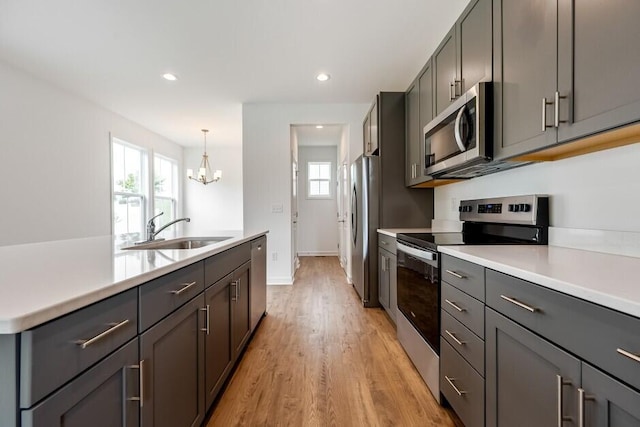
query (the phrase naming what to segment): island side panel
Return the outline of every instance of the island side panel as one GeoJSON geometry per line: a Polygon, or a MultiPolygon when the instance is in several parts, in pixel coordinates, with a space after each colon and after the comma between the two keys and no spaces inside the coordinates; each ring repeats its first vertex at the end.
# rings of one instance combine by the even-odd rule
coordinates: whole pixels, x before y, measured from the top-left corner
{"type": "Polygon", "coordinates": [[[17,426],[18,404],[18,335],[6,335],[0,334],[0,419],[3,426],[17,426]]]}

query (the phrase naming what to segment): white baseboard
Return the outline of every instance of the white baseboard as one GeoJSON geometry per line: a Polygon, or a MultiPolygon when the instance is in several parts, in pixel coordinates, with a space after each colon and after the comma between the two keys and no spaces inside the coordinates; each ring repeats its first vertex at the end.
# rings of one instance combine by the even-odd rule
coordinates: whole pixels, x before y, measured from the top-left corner
{"type": "Polygon", "coordinates": [[[339,253],[335,251],[320,251],[316,252],[298,252],[298,256],[339,256],[339,253]]]}
{"type": "Polygon", "coordinates": [[[267,285],[293,285],[293,277],[289,277],[283,276],[281,277],[271,277],[267,278],[267,285]]]}

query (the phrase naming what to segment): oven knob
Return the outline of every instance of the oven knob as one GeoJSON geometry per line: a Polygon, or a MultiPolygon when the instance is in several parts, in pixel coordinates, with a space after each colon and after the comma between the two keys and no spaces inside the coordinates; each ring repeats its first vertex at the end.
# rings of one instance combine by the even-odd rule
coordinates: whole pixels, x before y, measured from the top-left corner
{"type": "Polygon", "coordinates": [[[458,210],[460,211],[458,212],[463,212],[463,206],[459,206],[458,210]]]}
{"type": "Polygon", "coordinates": [[[508,211],[510,212],[514,212],[515,210],[515,205],[513,204],[509,204],[508,207],[508,211]]]}
{"type": "Polygon", "coordinates": [[[532,207],[528,204],[520,204],[519,207],[521,212],[526,212],[530,211],[530,207],[532,207]]]}
{"type": "Polygon", "coordinates": [[[516,204],[514,206],[514,210],[512,211],[516,212],[519,212],[520,210],[520,205],[516,204]]]}

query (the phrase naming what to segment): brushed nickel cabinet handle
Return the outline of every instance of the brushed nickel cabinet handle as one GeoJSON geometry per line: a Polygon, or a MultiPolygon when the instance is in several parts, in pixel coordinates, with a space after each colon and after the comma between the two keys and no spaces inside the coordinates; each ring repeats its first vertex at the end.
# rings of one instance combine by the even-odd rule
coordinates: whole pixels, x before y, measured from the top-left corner
{"type": "Polygon", "coordinates": [[[571,385],[571,381],[566,380],[565,381],[561,375],[556,375],[557,379],[557,426],[562,427],[563,421],[570,421],[572,417],[567,417],[563,416],[563,387],[566,386],[571,385]]]}
{"type": "Polygon", "coordinates": [[[451,332],[447,330],[445,330],[445,333],[453,339],[456,343],[457,344],[461,346],[465,345],[466,343],[465,341],[461,341],[451,332]]]}
{"type": "Polygon", "coordinates": [[[200,311],[204,311],[206,314],[206,323],[205,327],[200,329],[201,331],[206,332],[206,336],[210,334],[210,305],[207,304],[204,308],[199,309],[200,311]]]}
{"type": "Polygon", "coordinates": [[[459,396],[464,396],[462,395],[467,394],[467,391],[461,390],[454,384],[455,378],[449,378],[449,377],[445,375],[445,379],[459,396]]]}
{"type": "Polygon", "coordinates": [[[239,279],[237,280],[236,289],[236,302],[239,298],[239,289],[241,281],[241,279],[239,279]]]}
{"type": "Polygon", "coordinates": [[[122,379],[123,385],[122,389],[123,397],[122,402],[123,419],[127,421],[127,407],[128,402],[135,401],[140,405],[141,400],[141,396],[133,396],[129,397],[127,391],[127,371],[133,369],[140,369],[140,365],[129,365],[123,366],[122,373],[122,379]]]}
{"type": "Polygon", "coordinates": [[[616,349],[617,353],[618,353],[630,359],[640,363],[640,356],[636,354],[632,353],[621,348],[618,348],[616,349]]]}
{"type": "Polygon", "coordinates": [[[559,117],[559,107],[560,99],[565,99],[568,97],[564,96],[560,96],[560,94],[557,90],[555,93],[554,120],[554,125],[557,129],[558,128],[560,123],[565,123],[569,122],[567,120],[563,120],[561,121],[559,117]]]}
{"type": "Polygon", "coordinates": [[[547,119],[546,112],[547,106],[553,104],[553,102],[549,101],[548,101],[546,97],[542,97],[542,124],[541,128],[542,132],[545,132],[547,128],[548,128],[553,126],[547,125],[547,119]]]}
{"type": "Polygon", "coordinates": [[[578,393],[579,397],[578,404],[578,427],[586,427],[586,411],[585,413],[586,405],[586,401],[595,401],[595,396],[591,395],[587,395],[585,390],[582,388],[578,388],[578,393]]]}
{"type": "Polygon", "coordinates": [[[504,295],[500,295],[501,298],[515,305],[528,311],[533,313],[537,311],[539,310],[536,308],[521,302],[511,297],[506,296],[504,295]]]}
{"type": "Polygon", "coordinates": [[[450,300],[446,299],[445,298],[445,302],[451,306],[455,309],[460,312],[463,312],[467,310],[463,308],[462,308],[455,303],[456,302],[451,302],[450,300]]]}
{"type": "Polygon", "coordinates": [[[176,296],[181,294],[186,291],[192,287],[196,285],[197,282],[196,281],[192,281],[194,282],[182,284],[184,286],[177,290],[174,290],[170,291],[171,294],[176,295],[176,296]]]}
{"type": "Polygon", "coordinates": [[[108,323],[107,325],[111,327],[103,332],[89,339],[85,340],[77,340],[73,342],[78,345],[79,345],[81,349],[85,349],[89,346],[109,335],[113,333],[117,330],[129,323],[129,319],[126,319],[118,323],[108,323]]]}
{"type": "Polygon", "coordinates": [[[144,364],[145,360],[143,359],[139,361],[139,384],[140,398],[139,396],[140,402],[140,408],[142,408],[144,404],[144,364]]]}
{"type": "Polygon", "coordinates": [[[382,272],[386,272],[386,259],[384,255],[381,255],[382,260],[381,267],[382,272]]]}
{"type": "Polygon", "coordinates": [[[454,99],[454,93],[453,95],[454,87],[454,83],[450,83],[449,94],[449,101],[453,101],[454,99]]]}
{"type": "Polygon", "coordinates": [[[445,270],[447,273],[459,279],[466,279],[466,276],[462,275],[459,274],[453,271],[449,270],[445,270]]]}

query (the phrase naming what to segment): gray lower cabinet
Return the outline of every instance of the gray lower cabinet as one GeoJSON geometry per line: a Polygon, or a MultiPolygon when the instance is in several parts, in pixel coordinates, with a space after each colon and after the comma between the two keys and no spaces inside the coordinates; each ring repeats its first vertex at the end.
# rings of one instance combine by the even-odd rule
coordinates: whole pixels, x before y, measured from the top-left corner
{"type": "Polygon", "coordinates": [[[560,416],[577,420],[577,387],[580,383],[581,362],[573,356],[487,307],[486,312],[486,426],[505,426],[533,427],[561,425],[560,416]]]}
{"type": "Polygon", "coordinates": [[[206,406],[208,407],[213,403],[227,376],[233,364],[233,353],[231,345],[231,289],[232,275],[229,275],[208,288],[205,292],[205,304],[209,307],[210,323],[210,331],[205,337],[205,351],[206,355],[205,366],[206,406]]]}
{"type": "Polygon", "coordinates": [[[379,269],[378,274],[378,298],[380,303],[384,309],[388,311],[390,307],[390,283],[389,258],[388,252],[380,248],[378,251],[379,253],[378,265],[379,269]]]}
{"type": "Polygon", "coordinates": [[[251,320],[251,331],[255,330],[260,320],[266,313],[267,290],[266,285],[266,275],[267,261],[266,257],[267,251],[267,238],[264,236],[251,242],[251,257],[250,294],[251,320]]]}
{"type": "Polygon", "coordinates": [[[582,369],[582,385],[579,397],[583,411],[581,415],[583,424],[577,424],[586,427],[600,426],[605,427],[636,427],[640,425],[640,393],[587,364],[583,362],[582,369]]]}
{"type": "Polygon", "coordinates": [[[51,427],[114,427],[118,426],[134,427],[139,425],[139,390],[138,339],[136,338],[75,379],[47,398],[30,409],[22,411],[22,427],[44,426],[51,427]]]}
{"type": "Polygon", "coordinates": [[[378,297],[381,304],[395,325],[396,322],[397,308],[397,270],[396,241],[395,237],[379,233],[378,236],[379,247],[378,252],[378,297]]]}
{"type": "Polygon", "coordinates": [[[187,427],[198,426],[203,422],[205,413],[205,392],[204,347],[206,334],[210,332],[210,306],[208,317],[204,296],[202,293],[140,336],[141,402],[141,425],[157,427],[187,427]]]}
{"type": "Polygon", "coordinates": [[[251,334],[250,321],[249,293],[250,289],[250,262],[247,262],[234,271],[231,286],[231,328],[232,346],[234,354],[234,359],[239,355],[251,334]]]}

